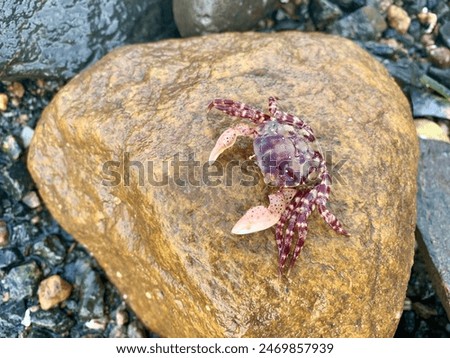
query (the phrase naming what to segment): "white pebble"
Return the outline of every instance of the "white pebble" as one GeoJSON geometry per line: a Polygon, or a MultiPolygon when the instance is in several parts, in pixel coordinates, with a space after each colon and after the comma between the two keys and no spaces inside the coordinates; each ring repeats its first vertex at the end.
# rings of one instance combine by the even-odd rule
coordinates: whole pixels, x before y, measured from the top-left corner
{"type": "Polygon", "coordinates": [[[22,130],[20,134],[20,135],[24,148],[28,148],[30,144],[34,134],[34,130],[30,127],[29,126],[25,126],[22,130]]]}

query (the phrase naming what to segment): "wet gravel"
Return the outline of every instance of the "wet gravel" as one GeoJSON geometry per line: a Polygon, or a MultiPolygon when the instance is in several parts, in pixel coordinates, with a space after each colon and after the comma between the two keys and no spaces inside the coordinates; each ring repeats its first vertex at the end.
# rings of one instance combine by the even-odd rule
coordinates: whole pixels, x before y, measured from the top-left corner
{"type": "MultiPolygon", "coordinates": [[[[143,326],[98,265],[93,257],[55,222],[40,199],[26,166],[27,147],[41,113],[53,96],[64,83],[60,81],[24,80],[18,82],[0,82],[0,337],[150,337],[155,336],[143,326]],[[38,288],[42,280],[56,274],[70,284],[72,289],[69,298],[47,311],[40,309],[38,297],[38,288]]],[[[415,116],[429,118],[448,131],[450,111],[447,92],[450,85],[450,64],[446,64],[446,51],[450,43],[450,9],[447,2],[437,0],[395,1],[405,12],[411,23],[406,33],[398,32],[403,28],[394,29],[386,14],[388,7],[394,2],[389,0],[297,0],[281,2],[273,13],[257,25],[256,31],[282,31],[286,30],[315,31],[340,34],[352,38],[384,64],[400,85],[411,103],[415,116]],[[435,16],[437,25],[433,27],[433,16],[425,16],[424,7],[435,16]]],[[[395,337],[450,337],[450,323],[432,285],[420,253],[416,253],[403,313],[395,337]]],[[[407,21],[403,14],[400,20],[407,21]]]]}

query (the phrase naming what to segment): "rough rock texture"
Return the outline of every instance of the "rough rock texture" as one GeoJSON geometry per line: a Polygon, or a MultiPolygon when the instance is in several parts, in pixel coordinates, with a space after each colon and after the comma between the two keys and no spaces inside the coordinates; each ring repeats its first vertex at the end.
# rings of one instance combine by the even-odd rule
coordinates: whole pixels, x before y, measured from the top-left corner
{"type": "Polygon", "coordinates": [[[448,218],[450,203],[450,188],[448,184],[450,175],[450,144],[440,141],[428,140],[420,139],[420,146],[421,156],[419,164],[418,185],[418,214],[417,225],[421,234],[418,238],[419,246],[424,252],[430,275],[437,292],[450,320],[450,226],[448,218]]]}
{"type": "Polygon", "coordinates": [[[401,312],[413,256],[415,217],[416,173],[418,150],[416,133],[407,101],[383,67],[362,49],[346,39],[323,35],[284,32],[276,34],[226,34],[126,47],[116,50],[75,78],[59,92],[43,114],[29,150],[29,168],[50,211],[68,232],[89,248],[135,311],[152,330],[164,336],[286,337],[290,336],[377,337],[393,335],[401,312]],[[221,97],[237,99],[259,107],[266,107],[268,95],[277,95],[284,110],[303,115],[311,124],[324,151],[328,151],[335,182],[330,202],[331,209],[341,219],[353,236],[346,238],[335,234],[315,212],[310,218],[308,240],[294,271],[287,277],[280,279],[277,273],[277,255],[273,229],[245,236],[231,235],[230,229],[249,207],[267,202],[268,189],[254,166],[233,168],[233,180],[224,166],[235,160],[247,161],[252,152],[252,144],[244,139],[219,157],[218,166],[208,170],[216,175],[202,178],[193,159],[203,165],[221,132],[236,121],[218,112],[206,112],[210,99],[221,97]],[[177,153],[179,161],[191,158],[175,177],[177,153]],[[168,186],[153,182],[168,179],[168,186]],[[225,175],[217,177],[221,165],[225,175]]]}
{"type": "Polygon", "coordinates": [[[218,0],[173,0],[173,11],[176,24],[181,35],[184,37],[229,31],[244,31],[252,29],[256,24],[273,10],[276,0],[230,0],[226,1],[218,0]]]}
{"type": "Polygon", "coordinates": [[[3,0],[0,4],[0,78],[66,78],[71,77],[83,68],[99,59],[114,47],[128,43],[144,42],[164,37],[176,31],[171,12],[171,2],[164,0],[127,0],[90,1],[92,0],[70,1],[29,0],[31,1],[3,0]]]}

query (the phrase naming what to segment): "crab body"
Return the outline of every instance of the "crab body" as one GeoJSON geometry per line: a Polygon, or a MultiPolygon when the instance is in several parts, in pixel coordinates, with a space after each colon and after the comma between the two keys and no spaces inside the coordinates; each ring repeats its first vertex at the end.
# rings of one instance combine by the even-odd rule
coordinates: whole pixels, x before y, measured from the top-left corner
{"type": "Polygon", "coordinates": [[[238,136],[246,136],[253,139],[254,150],[257,163],[263,175],[265,183],[276,188],[276,192],[269,195],[270,206],[257,206],[248,210],[245,214],[235,225],[231,231],[235,234],[246,234],[263,230],[276,225],[275,239],[277,244],[279,257],[278,263],[280,275],[282,273],[290,256],[290,268],[294,265],[300,253],[305,241],[307,232],[307,220],[312,211],[317,208],[321,216],[332,229],[343,235],[349,236],[339,221],[326,207],[331,189],[331,178],[327,170],[326,164],[320,151],[311,127],[298,117],[291,114],[279,111],[276,97],[269,97],[269,114],[240,102],[227,99],[216,99],[211,102],[208,108],[215,108],[231,116],[249,119],[254,125],[239,124],[226,130],[219,138],[210,155],[209,162],[214,162],[221,153],[234,144],[238,136]],[[297,243],[292,250],[294,236],[297,236],[297,243]]]}
{"type": "Polygon", "coordinates": [[[271,120],[261,124],[257,130],[258,134],[254,140],[254,150],[258,166],[261,170],[266,184],[279,187],[295,187],[300,185],[309,184],[316,180],[319,172],[322,159],[320,155],[315,141],[310,141],[309,135],[305,130],[297,129],[292,124],[284,124],[280,123],[275,120],[271,120]]]}

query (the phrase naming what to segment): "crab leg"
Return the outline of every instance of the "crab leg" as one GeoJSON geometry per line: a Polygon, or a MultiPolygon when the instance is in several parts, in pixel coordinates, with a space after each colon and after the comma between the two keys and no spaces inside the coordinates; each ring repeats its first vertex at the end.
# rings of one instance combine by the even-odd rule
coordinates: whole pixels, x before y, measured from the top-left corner
{"type": "Polygon", "coordinates": [[[270,96],[268,102],[269,100],[269,112],[271,115],[276,117],[277,114],[281,112],[278,111],[278,107],[277,102],[278,98],[276,97],[270,96]]]}
{"type": "Polygon", "coordinates": [[[234,127],[229,128],[225,131],[222,134],[217,141],[215,146],[211,152],[209,158],[209,164],[215,163],[215,161],[222,152],[234,145],[238,136],[246,136],[251,138],[255,138],[256,134],[257,133],[255,129],[248,126],[244,124],[239,124],[234,127]]]}
{"type": "Polygon", "coordinates": [[[293,210],[290,211],[289,224],[286,230],[281,254],[279,262],[279,270],[282,271],[285,265],[288,256],[291,250],[291,246],[295,232],[298,232],[299,238],[297,245],[294,251],[294,255],[291,260],[291,266],[297,257],[295,255],[297,250],[297,256],[298,256],[306,238],[307,228],[307,220],[309,216],[314,208],[314,202],[317,196],[317,192],[314,189],[310,191],[299,191],[299,195],[294,198],[295,205],[293,210]],[[293,230],[295,225],[295,231],[293,230]]]}
{"type": "Polygon", "coordinates": [[[351,236],[343,227],[339,220],[326,208],[326,204],[328,200],[331,189],[331,178],[327,172],[322,173],[322,179],[320,184],[319,184],[314,188],[317,190],[318,196],[316,203],[320,214],[325,221],[332,229],[338,233],[347,236],[351,236]]]}
{"type": "Polygon", "coordinates": [[[281,214],[284,212],[287,203],[291,200],[295,193],[295,190],[291,189],[283,189],[273,194],[269,195],[269,201],[270,203],[268,207],[258,206],[249,209],[239,221],[235,225],[232,230],[232,234],[246,234],[264,230],[276,224],[280,219],[281,214]]]}
{"type": "Polygon", "coordinates": [[[241,118],[247,118],[256,124],[264,123],[263,122],[270,119],[270,116],[255,108],[249,106],[243,103],[227,99],[214,99],[208,106],[209,111],[213,107],[229,115],[241,118]]]}

